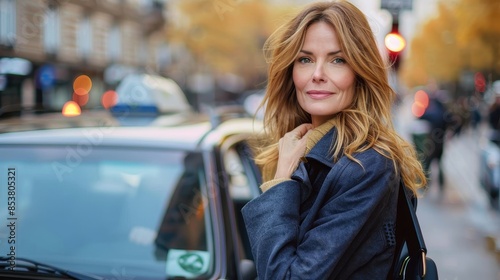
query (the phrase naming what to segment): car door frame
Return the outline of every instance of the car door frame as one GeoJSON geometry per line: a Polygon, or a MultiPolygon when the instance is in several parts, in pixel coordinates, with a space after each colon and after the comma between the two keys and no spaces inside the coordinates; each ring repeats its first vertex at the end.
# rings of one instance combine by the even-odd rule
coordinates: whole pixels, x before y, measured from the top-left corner
{"type": "Polygon", "coordinates": [[[261,194],[259,187],[261,182],[261,176],[259,170],[251,157],[251,149],[248,140],[251,134],[236,134],[228,137],[217,147],[214,155],[216,159],[217,170],[220,170],[217,177],[223,208],[223,214],[226,227],[225,226],[226,236],[232,238],[226,240],[226,253],[233,267],[227,269],[236,273],[237,279],[256,279],[256,273],[254,264],[244,226],[240,210],[245,203],[261,194]],[[250,190],[250,197],[245,201],[239,201],[236,203],[233,199],[230,192],[230,179],[228,173],[225,169],[225,163],[224,154],[231,149],[235,149],[247,177],[250,190]]]}

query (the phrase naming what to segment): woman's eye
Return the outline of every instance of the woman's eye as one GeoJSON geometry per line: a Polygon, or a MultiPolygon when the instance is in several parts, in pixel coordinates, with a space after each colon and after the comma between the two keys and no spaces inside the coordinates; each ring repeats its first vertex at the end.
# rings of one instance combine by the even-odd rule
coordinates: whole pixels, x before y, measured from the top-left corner
{"type": "Polygon", "coordinates": [[[336,58],[332,60],[332,63],[337,64],[342,64],[346,63],[345,59],[341,58],[336,58]]]}
{"type": "Polygon", "coordinates": [[[307,57],[300,57],[298,60],[298,62],[303,63],[309,63],[312,61],[307,57]]]}

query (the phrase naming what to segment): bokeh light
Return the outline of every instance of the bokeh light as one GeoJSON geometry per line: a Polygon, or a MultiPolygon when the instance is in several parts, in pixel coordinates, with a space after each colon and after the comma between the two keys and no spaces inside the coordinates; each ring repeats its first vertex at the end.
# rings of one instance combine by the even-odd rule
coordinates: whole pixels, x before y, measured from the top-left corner
{"type": "Polygon", "coordinates": [[[79,95],[84,95],[89,93],[92,87],[92,82],[90,78],[86,75],[81,75],[74,79],[73,86],[74,92],[79,95]]]}
{"type": "Polygon", "coordinates": [[[416,117],[420,117],[425,113],[425,109],[427,109],[416,103],[413,103],[412,106],[411,110],[414,116],[416,117]]]}
{"type": "Polygon", "coordinates": [[[386,35],[385,40],[385,44],[387,48],[391,51],[396,53],[400,52],[404,49],[406,45],[406,41],[400,34],[396,33],[390,33],[386,35]]]}
{"type": "Polygon", "coordinates": [[[64,105],[62,111],[62,115],[67,117],[71,117],[78,116],[81,114],[81,110],[80,107],[76,102],[72,101],[67,101],[64,105]]]}
{"type": "Polygon", "coordinates": [[[118,96],[116,92],[112,90],[108,90],[102,95],[101,102],[102,106],[106,109],[108,109],[112,107],[117,104],[118,100],[118,96]]]}
{"type": "Polygon", "coordinates": [[[88,102],[89,98],[89,94],[87,94],[81,95],[76,92],[74,92],[72,98],[73,101],[77,103],[80,107],[85,106],[88,102]]]}
{"type": "Polygon", "coordinates": [[[415,103],[417,103],[422,106],[422,107],[427,108],[429,104],[429,98],[426,92],[422,90],[420,90],[416,92],[414,98],[415,103]]]}
{"type": "Polygon", "coordinates": [[[421,117],[425,112],[429,104],[429,99],[428,95],[425,91],[421,90],[420,90],[415,93],[414,100],[411,110],[413,115],[417,117],[421,117]]]}

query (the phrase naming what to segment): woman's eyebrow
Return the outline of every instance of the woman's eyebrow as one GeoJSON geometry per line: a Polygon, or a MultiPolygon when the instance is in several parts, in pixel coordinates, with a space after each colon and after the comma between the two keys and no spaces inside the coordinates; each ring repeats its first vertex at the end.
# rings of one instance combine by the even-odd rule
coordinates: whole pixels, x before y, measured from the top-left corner
{"type": "MultiPolygon", "coordinates": [[[[336,50],[338,51],[329,52],[328,54],[329,56],[338,54],[339,53],[343,51],[340,50],[336,50]]],[[[313,52],[306,50],[300,50],[300,52],[310,55],[314,54],[313,53],[313,52]]]]}

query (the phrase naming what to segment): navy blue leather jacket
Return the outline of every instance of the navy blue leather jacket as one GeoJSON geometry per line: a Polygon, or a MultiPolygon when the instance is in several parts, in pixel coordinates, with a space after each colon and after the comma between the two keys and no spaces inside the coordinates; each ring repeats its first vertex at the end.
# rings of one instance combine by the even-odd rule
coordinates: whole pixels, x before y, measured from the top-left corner
{"type": "Polygon", "coordinates": [[[398,191],[400,178],[395,175],[393,162],[372,149],[356,154],[355,158],[361,162],[362,166],[344,156],[334,163],[328,151],[336,133],[336,129],[332,129],[321,138],[306,156],[307,163],[301,163],[290,179],[278,184],[248,203],[242,210],[256,265],[259,279],[386,279],[392,263],[395,247],[395,227],[398,191]]]}

